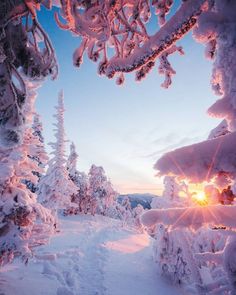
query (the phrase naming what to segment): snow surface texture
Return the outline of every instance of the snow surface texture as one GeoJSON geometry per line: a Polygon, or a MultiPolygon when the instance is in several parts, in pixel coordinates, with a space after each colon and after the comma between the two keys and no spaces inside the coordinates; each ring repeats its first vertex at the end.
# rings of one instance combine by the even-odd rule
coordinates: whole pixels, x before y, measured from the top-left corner
{"type": "Polygon", "coordinates": [[[163,280],[157,276],[156,267],[151,255],[152,249],[151,239],[146,234],[142,234],[126,229],[122,229],[120,222],[101,216],[90,217],[72,216],[61,220],[61,232],[52,238],[50,245],[37,248],[37,252],[35,258],[29,261],[27,267],[15,259],[13,264],[7,265],[0,269],[0,284],[1,294],[8,295],[13,295],[17,294],[24,295],[76,295],[80,294],[87,295],[153,295],[159,294],[168,295],[178,295],[182,293],[179,290],[167,285],[163,280]]]}

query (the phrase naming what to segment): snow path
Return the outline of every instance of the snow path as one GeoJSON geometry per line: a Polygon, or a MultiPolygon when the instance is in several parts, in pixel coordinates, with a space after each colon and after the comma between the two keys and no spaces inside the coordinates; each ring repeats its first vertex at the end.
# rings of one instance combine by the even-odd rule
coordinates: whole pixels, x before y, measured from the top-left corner
{"type": "Polygon", "coordinates": [[[3,267],[0,271],[0,295],[76,295],[177,295],[182,293],[167,284],[156,275],[155,264],[152,260],[152,251],[149,237],[145,234],[141,234],[127,229],[122,229],[118,221],[99,216],[94,217],[88,216],[74,216],[61,219],[61,231],[51,239],[50,244],[37,249],[36,257],[30,261],[28,265],[24,266],[21,262],[16,260],[13,264],[3,267]]]}

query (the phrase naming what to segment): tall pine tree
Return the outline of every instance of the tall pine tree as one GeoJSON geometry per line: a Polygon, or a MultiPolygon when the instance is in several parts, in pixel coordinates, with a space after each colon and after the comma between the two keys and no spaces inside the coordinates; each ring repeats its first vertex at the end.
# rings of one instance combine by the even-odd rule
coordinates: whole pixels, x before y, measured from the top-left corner
{"type": "Polygon", "coordinates": [[[47,207],[55,210],[60,209],[66,209],[71,206],[71,196],[77,193],[78,189],[73,182],[69,177],[69,173],[66,166],[65,145],[66,141],[65,137],[64,122],[64,114],[65,110],[64,105],[64,98],[62,90],[58,96],[58,105],[54,108],[56,108],[56,113],[54,116],[56,119],[54,136],[55,134],[56,141],[50,143],[52,149],[52,153],[53,156],[48,163],[48,168],[46,174],[40,179],[39,188],[39,197],[41,202],[47,207]]]}

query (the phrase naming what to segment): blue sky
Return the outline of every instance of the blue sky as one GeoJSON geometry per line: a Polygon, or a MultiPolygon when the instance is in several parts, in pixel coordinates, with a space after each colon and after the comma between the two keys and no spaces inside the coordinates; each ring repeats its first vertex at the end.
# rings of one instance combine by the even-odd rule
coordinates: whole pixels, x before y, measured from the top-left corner
{"type": "MultiPolygon", "coordinates": [[[[43,10],[39,15],[39,20],[48,33],[56,51],[60,71],[57,81],[47,80],[40,89],[37,101],[36,108],[42,117],[45,141],[54,141],[53,130],[53,116],[59,90],[63,88],[65,96],[65,127],[68,140],[73,141],[76,145],[79,156],[78,169],[87,172],[91,164],[102,165],[117,190],[123,193],[132,192],[147,192],[160,194],[161,188],[161,180],[155,177],[153,166],[155,162],[164,152],[205,139],[210,130],[215,127],[218,121],[207,116],[206,109],[217,99],[210,88],[211,62],[204,58],[204,47],[193,41],[190,33],[180,44],[184,46],[185,56],[175,55],[171,57],[172,65],[177,72],[172,85],[168,90],[161,88],[163,77],[158,74],[156,68],[140,83],[135,82],[133,75],[126,76],[126,82],[122,87],[115,85],[115,81],[97,76],[97,64],[85,59],[80,69],[74,68],[72,64],[72,55],[75,48],[79,46],[80,39],[72,36],[70,32],[60,30],[56,25],[53,18],[53,13],[43,10]]],[[[153,31],[156,26],[152,25],[153,31]]]]}

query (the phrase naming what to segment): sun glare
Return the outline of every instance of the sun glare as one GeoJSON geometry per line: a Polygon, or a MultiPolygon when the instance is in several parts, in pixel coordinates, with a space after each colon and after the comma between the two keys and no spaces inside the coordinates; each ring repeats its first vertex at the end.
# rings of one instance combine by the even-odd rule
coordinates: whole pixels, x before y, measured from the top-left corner
{"type": "Polygon", "coordinates": [[[193,195],[193,198],[198,204],[203,205],[207,205],[208,202],[207,197],[203,191],[201,191],[197,192],[197,193],[193,195]]]}

